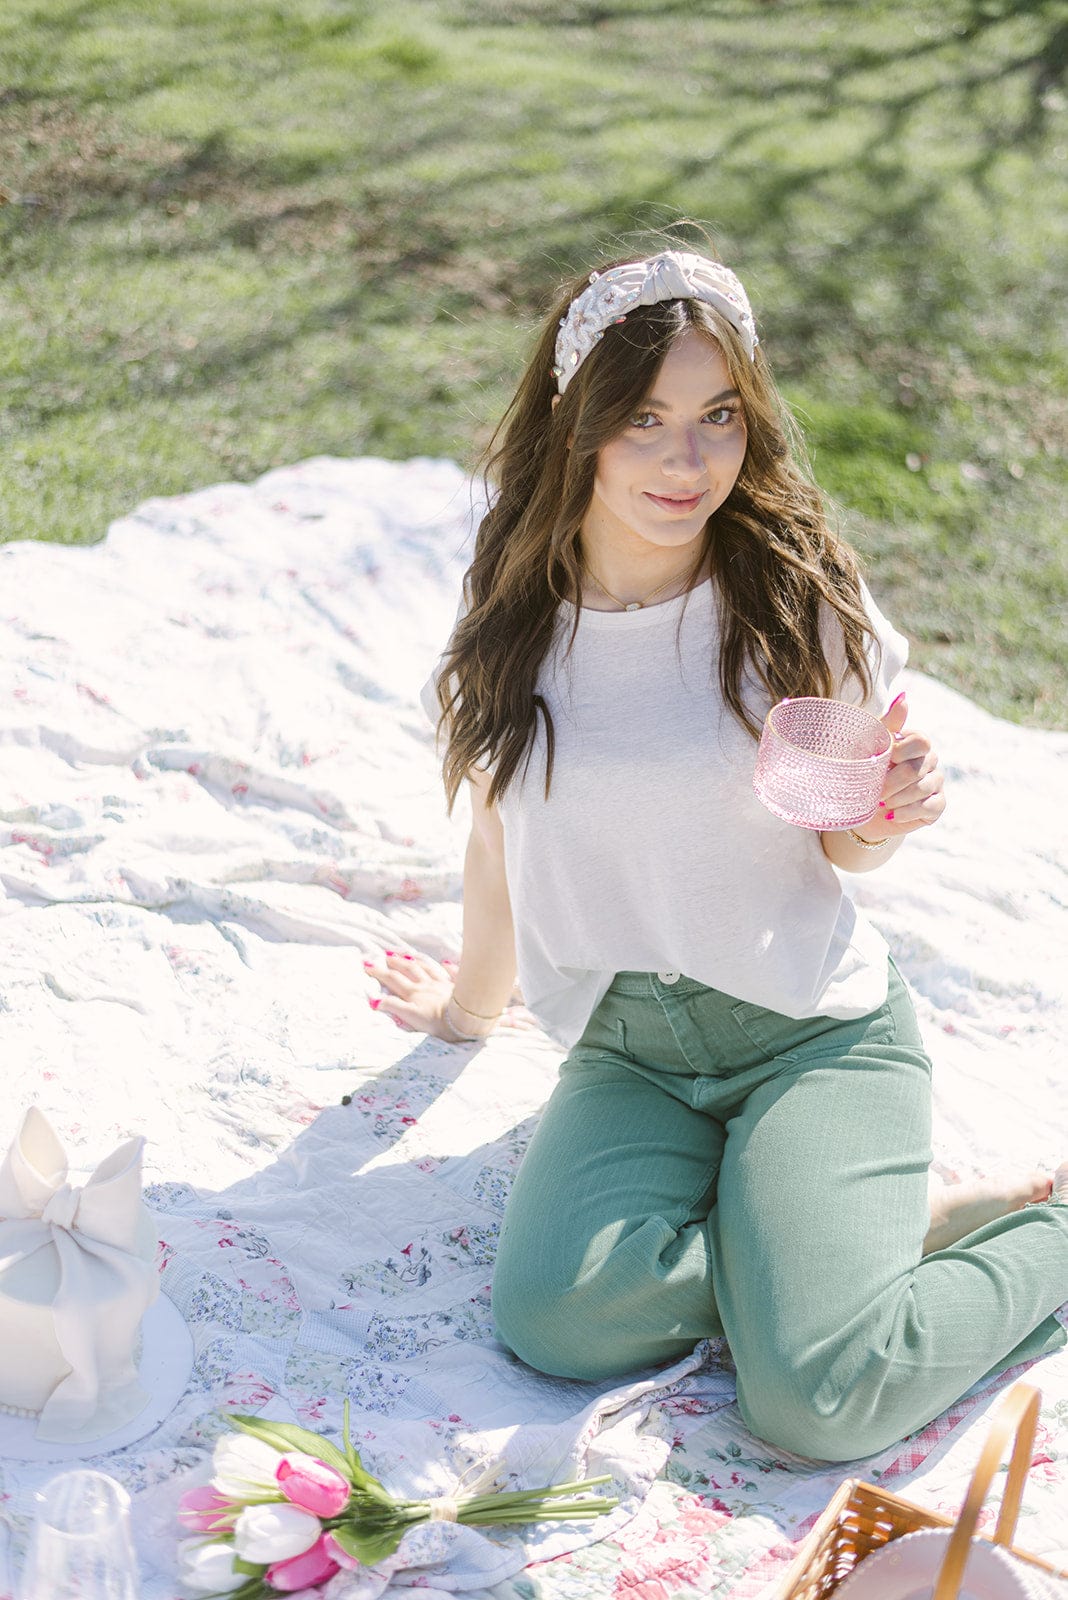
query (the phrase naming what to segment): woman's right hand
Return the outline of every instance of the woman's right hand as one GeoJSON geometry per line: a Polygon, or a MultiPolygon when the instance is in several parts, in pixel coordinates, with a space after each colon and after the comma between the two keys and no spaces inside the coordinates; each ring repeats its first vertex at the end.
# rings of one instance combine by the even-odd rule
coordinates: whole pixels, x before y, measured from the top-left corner
{"type": "MultiPolygon", "coordinates": [[[[372,1008],[392,1016],[398,1024],[411,1030],[432,1035],[450,1043],[458,1043],[457,1030],[445,1016],[445,1006],[453,991],[454,976],[449,967],[455,968],[455,963],[444,964],[426,956],[387,951],[382,961],[364,960],[365,970],[382,985],[386,993],[368,1001],[372,1008]]],[[[465,1030],[481,1026],[461,1013],[458,1019],[465,1030]]]]}

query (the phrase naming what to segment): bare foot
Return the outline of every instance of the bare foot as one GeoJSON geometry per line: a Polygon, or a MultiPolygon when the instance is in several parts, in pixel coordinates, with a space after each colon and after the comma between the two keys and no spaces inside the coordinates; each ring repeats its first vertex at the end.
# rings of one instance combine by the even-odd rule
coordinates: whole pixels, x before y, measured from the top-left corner
{"type": "Polygon", "coordinates": [[[1035,1169],[1012,1172],[992,1178],[971,1180],[947,1185],[933,1172],[929,1180],[930,1225],[923,1244],[923,1255],[946,1248],[990,1221],[1021,1209],[1026,1205],[1049,1199],[1053,1186],[1063,1183],[1064,1200],[1068,1204],[1068,1162],[1058,1169],[1055,1180],[1035,1169]]]}

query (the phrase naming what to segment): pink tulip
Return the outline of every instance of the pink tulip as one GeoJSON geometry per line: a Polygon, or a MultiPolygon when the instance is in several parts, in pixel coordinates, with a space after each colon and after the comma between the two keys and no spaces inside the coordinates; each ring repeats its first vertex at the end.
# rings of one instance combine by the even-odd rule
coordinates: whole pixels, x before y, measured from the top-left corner
{"type": "Polygon", "coordinates": [[[332,1577],[340,1570],[340,1565],[327,1551],[325,1534],[312,1547],[301,1554],[269,1566],[264,1574],[264,1581],[273,1588],[285,1592],[293,1592],[320,1584],[332,1577]]]}
{"type": "Polygon", "coordinates": [[[337,1540],[332,1532],[327,1532],[324,1536],[324,1548],[327,1554],[343,1569],[351,1571],[357,1570],[360,1566],[360,1562],[346,1551],[337,1540]]]}
{"type": "Polygon", "coordinates": [[[282,1457],[276,1469],[277,1482],[284,1496],[295,1505],[322,1518],[331,1518],[340,1514],[350,1500],[350,1485],[336,1470],[315,1457],[299,1452],[291,1452],[282,1457]]]}
{"type": "Polygon", "coordinates": [[[210,1484],[185,1491],[180,1497],[178,1514],[179,1520],[185,1528],[195,1532],[224,1533],[231,1530],[236,1519],[236,1514],[227,1498],[210,1484]]]}

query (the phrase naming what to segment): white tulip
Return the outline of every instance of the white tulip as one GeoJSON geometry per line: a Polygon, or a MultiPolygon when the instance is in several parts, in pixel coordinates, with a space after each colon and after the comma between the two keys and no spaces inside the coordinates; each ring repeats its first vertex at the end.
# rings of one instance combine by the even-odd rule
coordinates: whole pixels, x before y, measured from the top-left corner
{"type": "Polygon", "coordinates": [[[199,1593],[214,1594],[236,1590],[248,1581],[246,1575],[235,1572],[233,1564],[235,1553],[233,1546],[222,1543],[207,1543],[201,1538],[182,1540],[177,1547],[179,1562],[179,1579],[185,1587],[199,1593]]]}
{"type": "Polygon", "coordinates": [[[216,1443],[213,1459],[212,1483],[226,1499],[242,1501],[250,1494],[276,1493],[281,1495],[276,1476],[277,1467],[282,1458],[282,1454],[263,1441],[245,1433],[226,1434],[216,1443]]]}
{"type": "Polygon", "coordinates": [[[247,1506],[239,1516],[234,1528],[234,1544],[238,1555],[246,1562],[268,1565],[294,1557],[311,1548],[322,1535],[322,1525],[315,1515],[287,1502],[247,1506]]]}

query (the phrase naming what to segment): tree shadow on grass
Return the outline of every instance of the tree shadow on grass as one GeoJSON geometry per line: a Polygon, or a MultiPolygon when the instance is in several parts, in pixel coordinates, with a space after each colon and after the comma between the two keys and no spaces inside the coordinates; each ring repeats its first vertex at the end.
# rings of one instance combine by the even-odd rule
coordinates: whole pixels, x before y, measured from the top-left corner
{"type": "MultiPolygon", "coordinates": [[[[786,377],[821,361],[865,363],[873,324],[863,296],[879,278],[892,281],[890,377],[911,364],[894,351],[936,351],[952,334],[967,287],[945,202],[963,187],[997,195],[992,170],[1007,151],[1028,156],[1047,140],[1066,77],[1068,26],[1056,5],[959,0],[955,12],[891,30],[880,9],[852,0],[828,8],[805,0],[770,0],[759,9],[639,0],[619,5],[441,2],[425,14],[457,35],[488,26],[538,52],[590,49],[616,68],[602,95],[541,95],[536,86],[481,95],[477,76],[459,76],[455,93],[417,93],[401,78],[352,80],[366,118],[375,118],[373,161],[262,141],[254,150],[237,128],[241,109],[220,103],[219,126],[192,140],[121,132],[96,81],[64,102],[40,93],[28,75],[0,100],[0,131],[31,124],[49,149],[48,188],[36,204],[0,210],[0,254],[7,235],[13,262],[53,257],[89,242],[92,271],[126,276],[142,265],[159,298],[130,308],[128,335],[118,306],[105,306],[106,329],[58,331],[42,351],[43,381],[24,386],[10,414],[29,425],[110,405],[221,406],[286,372],[301,376],[299,406],[339,391],[337,376],[388,348],[403,370],[380,390],[368,434],[390,454],[389,398],[422,375],[408,330],[427,324],[534,321],[564,275],[590,260],[592,240],[620,250],[645,229],[686,238],[680,219],[694,211],[713,218],[723,255],[746,262],[758,289],[762,269],[786,270],[790,289],[776,312],[776,365],[786,377]],[[183,340],[165,286],[204,267],[207,289],[233,268],[232,306],[183,340]],[[695,74],[706,94],[708,115],[660,89],[662,66],[695,74]],[[641,163],[611,162],[612,136],[640,120],[647,139],[641,163]],[[577,180],[564,155],[582,153],[583,140],[609,182],[577,180]],[[926,163],[916,131],[942,133],[950,159],[926,163]],[[337,356],[324,355],[324,335],[337,335],[337,356]],[[78,139],[79,118],[101,136],[78,139]],[[97,377],[85,366],[94,337],[97,377]],[[49,132],[49,106],[63,112],[49,132]]],[[[41,36],[52,52],[104,19],[108,6],[88,2],[51,15],[41,36]]],[[[143,74],[146,94],[191,69],[148,61],[143,74]]],[[[299,24],[281,19],[277,43],[299,24]]],[[[183,283],[183,306],[201,312],[183,283]]]]}
{"type": "MultiPolygon", "coordinates": [[[[744,151],[776,125],[776,101],[787,100],[815,124],[877,113],[878,121],[859,157],[861,174],[875,184],[885,180],[885,170],[866,164],[900,143],[914,114],[941,95],[954,94],[971,117],[981,143],[971,171],[980,183],[1001,150],[1039,143],[1044,137],[1068,68],[1068,27],[1056,6],[974,0],[963,8],[959,23],[927,38],[907,38],[890,48],[849,41],[851,26],[870,17],[871,7],[852,0],[836,8],[836,37],[814,36],[807,60],[818,61],[820,73],[805,72],[806,56],[785,53],[779,29],[769,25],[766,38],[745,41],[743,69],[730,82],[733,101],[769,112],[736,124],[717,152],[717,161],[745,172],[744,151]],[[1036,30],[1034,45],[982,67],[967,66],[967,47],[980,43],[1005,22],[1024,17],[1036,30]],[[1026,115],[1016,121],[986,116],[979,100],[996,86],[1023,74],[1029,83],[1026,115]],[[952,70],[902,91],[890,87],[894,73],[938,55],[949,44],[961,58],[952,70]],[[888,87],[874,98],[857,80],[885,75],[888,87]]],[[[125,183],[110,169],[94,193],[94,172],[81,162],[79,219],[102,220],[136,203],[232,200],[242,213],[217,231],[214,243],[258,250],[282,220],[323,220],[326,201],[292,195],[280,207],[274,193],[318,182],[333,165],[329,158],[277,150],[251,158],[237,154],[227,133],[220,128],[148,170],[129,169],[125,183]]],[[[712,39],[717,23],[738,24],[733,8],[674,3],[620,5],[562,4],[514,5],[470,4],[439,8],[446,23],[458,29],[474,24],[533,24],[548,38],[558,29],[587,28],[602,47],[615,24],[652,28],[679,18],[697,20],[712,39]]],[[[470,110],[467,106],[444,122],[434,118],[421,130],[402,116],[386,122],[380,131],[383,166],[403,150],[406,159],[470,136],[470,110]]],[[[795,165],[766,187],[762,198],[772,201],[771,218],[782,221],[784,197],[797,198],[828,178],[829,167],[795,165]]],[[[515,144],[467,178],[449,181],[450,197],[462,208],[467,190],[481,191],[506,175],[515,144]]],[[[105,14],[100,0],[88,0],[47,19],[49,39],[85,30],[105,14]]],[[[559,108],[534,104],[523,108],[513,133],[529,148],[550,135],[559,108]]],[[[769,24],[812,12],[811,5],[770,0],[766,8],[769,24]]],[[[210,246],[202,236],[197,242],[147,247],[174,254],[210,246]]],[[[651,125],[677,107],[643,107],[643,119],[651,125]]],[[[146,92],[181,78],[177,68],[174,77],[151,75],[142,86],[146,92]]],[[[693,178],[695,163],[677,162],[675,181],[693,178]]],[[[363,195],[363,174],[357,174],[351,204],[358,211],[363,195]]],[[[572,217],[586,227],[599,208],[594,204],[572,217]]],[[[839,162],[839,170],[855,169],[859,158],[852,151],[839,162]]],[[[621,203],[641,206],[646,197],[626,190],[621,203]]],[[[607,222],[621,204],[609,197],[607,222]]],[[[8,93],[30,94],[26,85],[8,93]]]]}

